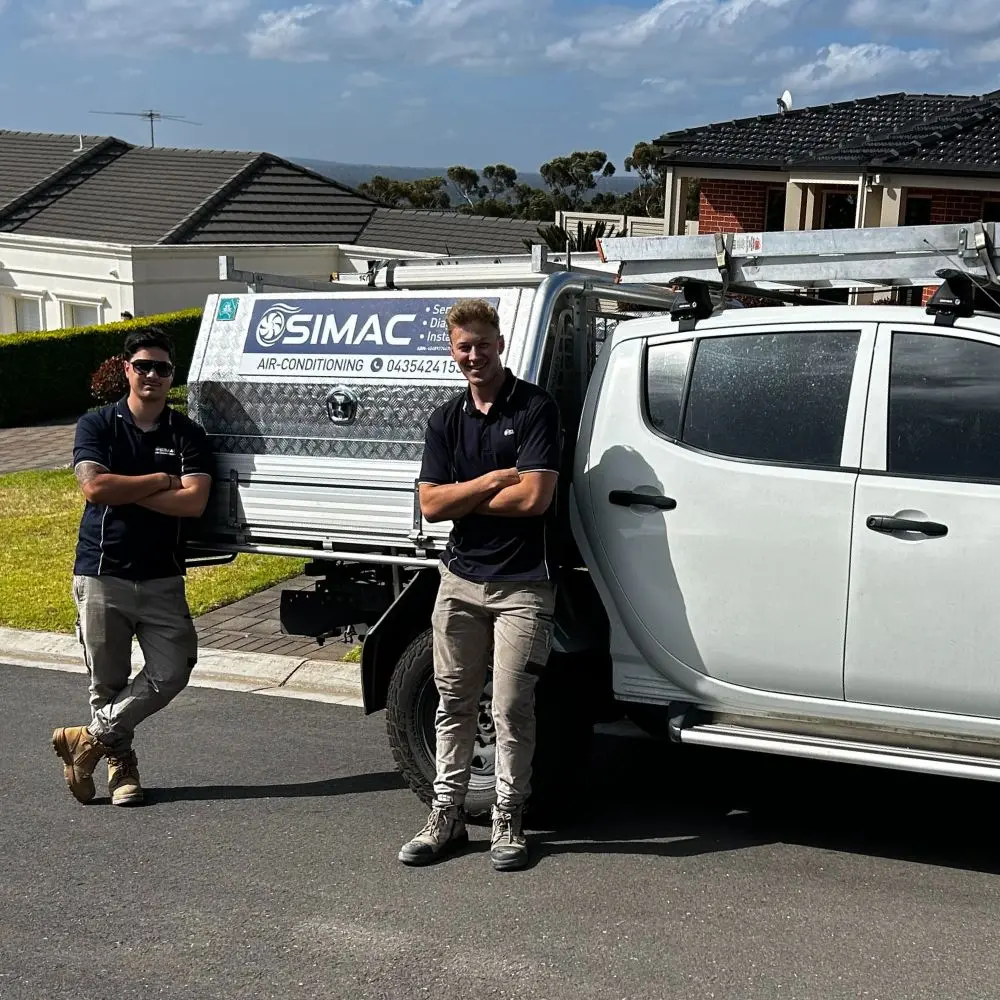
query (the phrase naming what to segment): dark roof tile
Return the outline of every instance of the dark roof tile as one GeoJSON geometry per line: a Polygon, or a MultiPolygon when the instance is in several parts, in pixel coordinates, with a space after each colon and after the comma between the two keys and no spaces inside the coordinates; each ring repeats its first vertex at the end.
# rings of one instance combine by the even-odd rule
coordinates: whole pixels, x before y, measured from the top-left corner
{"type": "Polygon", "coordinates": [[[527,252],[524,241],[542,242],[537,230],[540,223],[528,220],[465,215],[452,212],[379,208],[357,241],[362,246],[433,253],[444,255],[469,254],[521,254],[527,252]]]}
{"type": "Polygon", "coordinates": [[[953,95],[919,95],[896,93],[826,105],[806,107],[789,112],[714,124],[665,134],[654,142],[663,148],[667,162],[682,165],[741,166],[760,169],[783,169],[792,164],[808,163],[818,151],[833,148],[853,148],[871,137],[892,134],[919,124],[956,114],[980,99],[953,95]]]}

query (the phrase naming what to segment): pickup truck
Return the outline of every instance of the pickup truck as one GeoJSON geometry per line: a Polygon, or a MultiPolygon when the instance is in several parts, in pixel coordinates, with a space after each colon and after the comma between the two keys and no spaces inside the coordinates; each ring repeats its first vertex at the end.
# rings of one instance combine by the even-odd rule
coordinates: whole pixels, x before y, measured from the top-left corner
{"type": "MultiPolygon", "coordinates": [[[[1000,320],[940,294],[931,306],[821,305],[714,310],[704,295],[567,270],[498,286],[454,284],[454,270],[441,267],[440,286],[210,297],[190,376],[190,412],[210,434],[219,464],[216,485],[198,544],[216,553],[266,552],[308,558],[317,590],[285,594],[281,610],[285,629],[321,638],[352,628],[363,634],[362,677],[366,712],[386,710],[388,735],[397,764],[414,792],[427,801],[433,776],[434,706],[429,622],[448,525],[423,524],[415,486],[427,414],[465,384],[448,356],[442,314],[460,296],[488,297],[498,305],[507,341],[506,364],[520,377],[548,387],[560,402],[567,432],[557,514],[563,532],[555,644],[548,673],[539,686],[538,780],[565,787],[579,774],[593,722],[623,714],[674,741],[1000,781],[1000,622],[993,591],[1000,548],[1000,320]]],[[[480,814],[492,803],[494,735],[486,686],[467,811],[480,814]]]]}

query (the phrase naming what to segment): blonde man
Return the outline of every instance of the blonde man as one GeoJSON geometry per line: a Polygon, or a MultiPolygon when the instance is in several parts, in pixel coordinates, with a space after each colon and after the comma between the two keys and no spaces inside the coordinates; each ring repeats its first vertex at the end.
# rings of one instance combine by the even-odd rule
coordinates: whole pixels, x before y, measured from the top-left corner
{"type": "Polygon", "coordinates": [[[560,455],[560,425],[557,403],[545,390],[516,378],[503,364],[504,340],[497,311],[484,300],[465,300],[454,304],[447,316],[451,355],[469,384],[465,391],[434,411],[428,422],[420,480],[420,502],[424,517],[431,522],[450,520],[455,524],[440,565],[441,580],[432,620],[435,681],[440,698],[436,721],[436,776],[432,809],[425,827],[401,849],[398,860],[411,865],[424,865],[468,843],[462,811],[469,781],[480,699],[490,665],[493,671],[493,711],[496,730],[496,805],[493,812],[491,860],[497,871],[521,869],[529,862],[522,821],[524,805],[528,799],[535,742],[534,686],[551,648],[554,590],[548,548],[548,517],[556,490],[560,455]]]}

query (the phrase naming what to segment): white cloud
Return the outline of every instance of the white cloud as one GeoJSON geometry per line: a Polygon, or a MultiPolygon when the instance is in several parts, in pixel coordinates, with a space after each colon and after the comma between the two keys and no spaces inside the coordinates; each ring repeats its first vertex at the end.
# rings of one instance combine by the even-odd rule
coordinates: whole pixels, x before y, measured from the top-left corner
{"type": "Polygon", "coordinates": [[[532,25],[547,6],[547,0],[344,0],[321,7],[314,4],[261,14],[250,35],[250,54],[257,58],[301,59],[308,53],[326,52],[340,59],[378,61],[385,63],[431,64],[448,62],[461,67],[502,67],[512,65],[536,47],[532,41],[532,25]]]}
{"type": "Polygon", "coordinates": [[[808,4],[808,0],[660,0],[644,11],[622,6],[604,8],[582,18],[576,31],[551,42],[546,48],[547,59],[560,64],[612,73],[632,73],[641,68],[669,65],[675,77],[688,73],[711,77],[715,73],[731,75],[734,60],[749,66],[759,45],[787,29],[808,4]]]}
{"type": "Polygon", "coordinates": [[[259,16],[256,26],[247,36],[250,57],[261,59],[273,59],[298,62],[321,61],[329,58],[329,53],[315,48],[316,40],[312,28],[325,9],[317,4],[307,4],[280,11],[266,11],[259,16]]]}
{"type": "Polygon", "coordinates": [[[926,33],[933,37],[948,35],[968,35],[985,34],[1000,26],[1000,8],[994,0],[964,0],[960,5],[951,0],[860,0],[851,0],[847,13],[847,20],[854,25],[875,29],[880,32],[898,30],[910,36],[926,33]]]}
{"type": "Polygon", "coordinates": [[[129,55],[138,57],[155,50],[180,47],[203,52],[228,50],[233,40],[232,30],[250,8],[250,0],[88,0],[44,0],[33,11],[42,35],[29,38],[25,44],[33,45],[45,42],[84,45],[91,50],[129,55]]]}
{"type": "Polygon", "coordinates": [[[350,74],[345,81],[349,86],[355,88],[373,88],[382,86],[389,82],[389,78],[370,70],[367,70],[350,74]]]}
{"type": "Polygon", "coordinates": [[[820,50],[814,59],[783,75],[782,82],[795,94],[832,96],[843,93],[863,95],[891,81],[919,79],[919,75],[943,64],[948,58],[940,49],[923,49],[905,50],[889,45],[866,43],[850,46],[835,43],[820,50]]]}

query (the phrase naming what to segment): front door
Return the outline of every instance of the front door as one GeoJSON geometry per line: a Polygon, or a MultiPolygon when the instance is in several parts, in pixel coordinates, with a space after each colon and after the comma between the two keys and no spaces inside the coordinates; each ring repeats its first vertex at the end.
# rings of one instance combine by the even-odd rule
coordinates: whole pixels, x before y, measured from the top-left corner
{"type": "Polygon", "coordinates": [[[593,555],[630,636],[650,664],[668,679],[678,663],[730,684],[798,695],[843,699],[843,658],[852,511],[874,326],[809,323],[797,309],[798,326],[750,327],[656,337],[616,337],[609,350],[596,398],[587,468],[583,472],[583,521],[593,555]]]}
{"type": "Polygon", "coordinates": [[[1000,395],[1000,336],[928,326],[883,325],[879,331],[856,506],[845,668],[846,698],[852,701],[955,714],[1000,718],[1000,395]]]}

